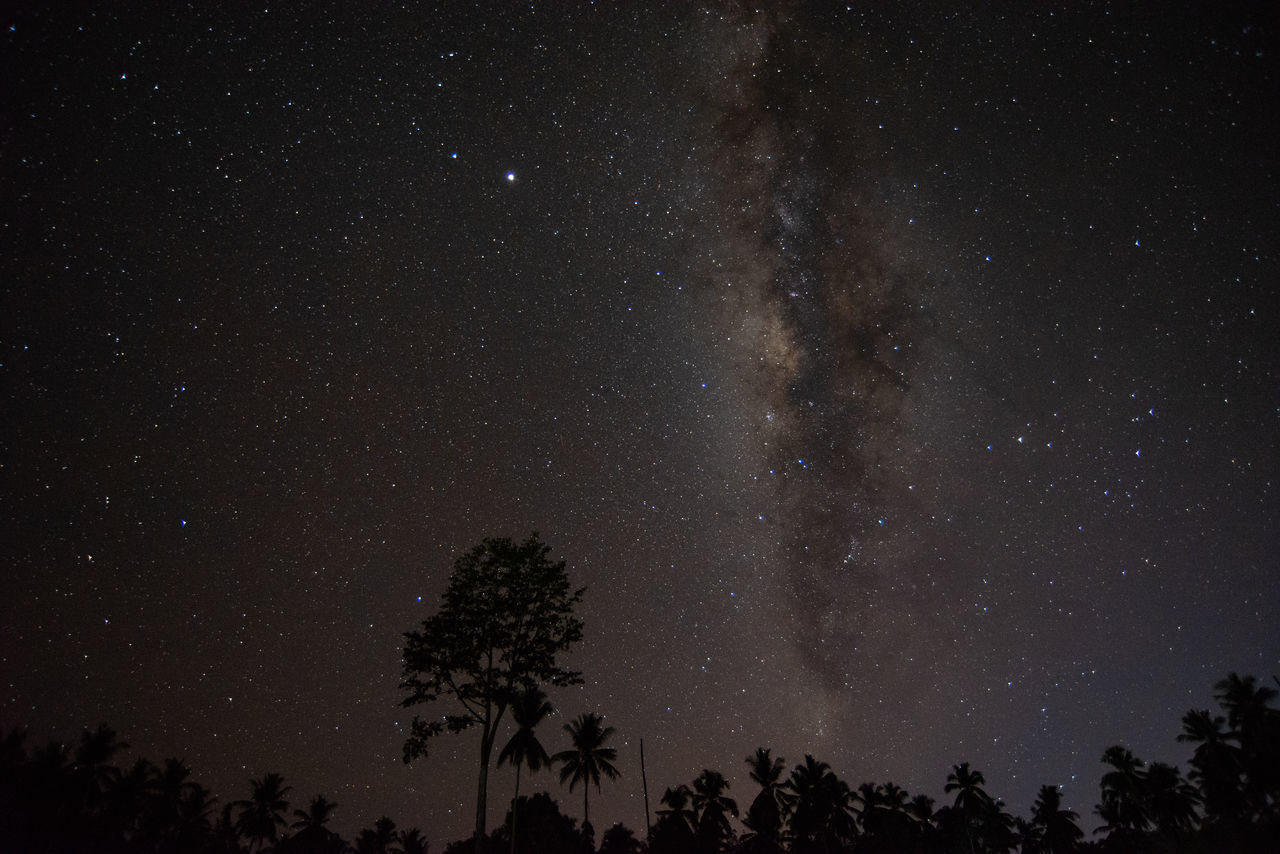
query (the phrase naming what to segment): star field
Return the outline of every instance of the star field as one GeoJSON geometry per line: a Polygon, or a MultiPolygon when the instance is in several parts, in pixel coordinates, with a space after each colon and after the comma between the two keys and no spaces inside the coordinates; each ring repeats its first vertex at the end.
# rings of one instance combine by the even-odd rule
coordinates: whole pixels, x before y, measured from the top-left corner
{"type": "MultiPolygon", "coordinates": [[[[586,684],[549,693],[559,713],[541,738],[558,750],[563,721],[596,710],[616,729],[622,778],[593,799],[593,824],[644,828],[637,746],[643,737],[652,800],[707,767],[725,772],[740,803],[754,791],[741,760],[762,745],[794,764],[811,752],[852,783],[888,780],[938,798],[949,766],[968,760],[1015,812],[1025,813],[1039,785],[1058,782],[1090,831],[1103,748],[1121,741],[1145,758],[1181,762],[1176,723],[1226,672],[1280,672],[1277,472],[1277,83],[1275,14],[1261,6],[1133,11],[1097,4],[988,12],[794,5],[484,7],[447,3],[440,8],[9,10],[0,33],[6,90],[0,146],[0,388],[4,392],[0,492],[6,594],[0,600],[0,725],[66,738],[107,721],[144,757],[181,756],[224,801],[245,796],[249,777],[280,771],[298,803],[319,792],[340,804],[334,826],[348,836],[385,813],[441,846],[468,833],[474,801],[474,737],[443,737],[429,759],[400,763],[409,714],[397,707],[402,634],[434,611],[456,555],[486,537],[540,533],[585,593],[585,641],[570,657],[586,684]]],[[[488,824],[500,822],[512,775],[493,772],[488,824]]],[[[532,780],[576,816],[577,801],[544,774],[532,780]]]]}

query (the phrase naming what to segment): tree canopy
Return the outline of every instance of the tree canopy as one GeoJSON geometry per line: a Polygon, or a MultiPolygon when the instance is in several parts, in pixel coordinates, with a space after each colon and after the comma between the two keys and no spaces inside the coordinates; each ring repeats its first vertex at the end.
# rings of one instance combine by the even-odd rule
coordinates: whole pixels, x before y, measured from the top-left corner
{"type": "Polygon", "coordinates": [[[583,624],[573,613],[585,590],[571,588],[563,561],[548,560],[549,549],[534,532],[519,545],[508,538],[488,538],[458,558],[437,613],[423,621],[420,630],[407,632],[403,656],[403,706],[410,707],[448,697],[456,701],[452,712],[429,720],[415,715],[404,748],[405,762],[427,755],[430,740],[445,732],[459,732],[474,726],[481,727],[480,773],[477,799],[476,836],[483,836],[488,765],[498,726],[517,693],[543,684],[568,685],[581,683],[581,674],[560,665],[556,657],[582,638],[583,624]]]}

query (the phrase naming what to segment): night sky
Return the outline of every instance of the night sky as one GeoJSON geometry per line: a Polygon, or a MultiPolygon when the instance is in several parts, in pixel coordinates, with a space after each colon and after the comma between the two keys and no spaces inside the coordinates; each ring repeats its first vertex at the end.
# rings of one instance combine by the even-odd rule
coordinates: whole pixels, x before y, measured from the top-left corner
{"type": "MultiPolygon", "coordinates": [[[[1186,764],[1178,719],[1228,673],[1280,673],[1278,496],[1280,213],[1280,44],[1274,3],[1179,12],[1172,4],[1011,4],[977,13],[958,3],[739,5],[378,3],[284,5],[139,3],[126,13],[61,3],[4,12],[0,129],[0,566],[0,726],[28,726],[35,743],[107,722],[147,758],[182,757],[224,801],[248,796],[248,778],[282,772],[298,807],[319,792],[340,804],[334,827],[349,837],[384,813],[440,845],[470,833],[478,736],[441,737],[429,759],[401,763],[409,712],[398,707],[402,634],[434,612],[456,556],[485,537],[539,533],[586,591],[584,641],[570,657],[586,684],[550,692],[559,713],[540,733],[550,751],[567,747],[561,724],[587,710],[614,724],[622,777],[592,803],[593,824],[644,827],[638,748],[644,738],[651,801],[708,767],[725,772],[744,807],[755,793],[742,758],[763,745],[795,764],[812,752],[852,784],[889,781],[938,798],[951,765],[969,760],[1020,815],[1041,784],[1057,782],[1091,831],[1104,747],[1122,741],[1143,758],[1186,764]]],[[[488,825],[501,821],[513,774],[494,771],[488,825]]],[[[577,818],[582,802],[544,775],[521,789],[547,788],[577,818]]]]}

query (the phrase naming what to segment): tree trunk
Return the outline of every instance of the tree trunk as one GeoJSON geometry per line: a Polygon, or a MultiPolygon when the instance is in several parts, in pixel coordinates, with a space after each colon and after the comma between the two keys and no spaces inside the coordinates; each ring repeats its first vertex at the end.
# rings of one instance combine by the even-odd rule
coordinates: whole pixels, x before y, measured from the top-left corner
{"type": "Polygon", "coordinates": [[[490,731],[490,727],[486,724],[482,737],[477,802],[475,832],[474,836],[476,849],[478,851],[485,836],[486,827],[487,776],[489,768],[489,762],[495,733],[490,731]]]}
{"type": "Polygon", "coordinates": [[[516,770],[515,787],[512,801],[511,838],[511,854],[515,854],[516,846],[516,841],[517,807],[519,794],[520,772],[520,762],[515,762],[516,770]]]}

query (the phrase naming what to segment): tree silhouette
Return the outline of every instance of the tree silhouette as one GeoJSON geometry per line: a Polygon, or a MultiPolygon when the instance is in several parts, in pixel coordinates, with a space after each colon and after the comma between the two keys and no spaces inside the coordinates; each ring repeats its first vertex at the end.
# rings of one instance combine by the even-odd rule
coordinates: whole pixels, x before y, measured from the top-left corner
{"type": "Polygon", "coordinates": [[[971,768],[967,761],[954,766],[949,775],[943,791],[948,794],[955,792],[954,808],[962,822],[967,844],[971,853],[974,851],[974,837],[975,825],[980,827],[992,804],[992,799],[982,787],[985,783],[984,774],[971,768]]]}
{"type": "Polygon", "coordinates": [[[695,831],[696,823],[696,814],[692,807],[693,791],[684,784],[666,789],[660,801],[667,809],[658,809],[658,820],[652,828],[649,841],[649,851],[665,854],[692,854],[696,849],[695,831]]]}
{"type": "Polygon", "coordinates": [[[1015,831],[1016,824],[1013,816],[1006,811],[1004,801],[997,799],[990,799],[979,820],[979,834],[983,851],[1003,853],[1010,851],[1017,846],[1018,840],[1015,831]]]}
{"type": "Polygon", "coordinates": [[[144,806],[140,836],[151,846],[166,850],[180,849],[181,845],[192,843],[208,831],[212,797],[208,790],[191,779],[191,770],[181,759],[167,758],[162,766],[156,767],[147,762],[146,777],[143,786],[144,806]]]}
{"type": "Polygon", "coordinates": [[[310,802],[307,809],[295,809],[293,813],[295,820],[291,826],[297,831],[292,835],[282,840],[275,850],[277,854],[346,854],[349,850],[345,842],[325,826],[331,819],[337,805],[322,795],[316,795],[310,802]]]}
{"type": "Polygon", "coordinates": [[[217,802],[211,791],[200,783],[191,783],[181,798],[178,821],[172,850],[180,852],[204,850],[212,828],[210,817],[217,802]]]}
{"type": "Polygon", "coordinates": [[[295,809],[293,813],[295,820],[290,827],[299,830],[314,827],[324,827],[331,818],[337,804],[328,800],[325,796],[318,794],[310,802],[307,809],[295,809]]]}
{"type": "Polygon", "coordinates": [[[236,822],[236,830],[249,841],[251,851],[264,847],[268,842],[275,843],[279,828],[287,826],[285,813],[288,808],[287,794],[292,788],[285,785],[282,776],[273,772],[251,782],[251,794],[249,799],[235,802],[235,806],[241,810],[236,822]]]}
{"type": "Polygon", "coordinates": [[[363,829],[357,836],[355,848],[356,854],[400,854],[392,847],[398,840],[398,836],[395,831],[395,822],[387,816],[381,816],[375,823],[374,829],[363,829]]]}
{"type": "Polygon", "coordinates": [[[512,717],[518,728],[499,754],[498,764],[509,763],[515,766],[516,775],[512,806],[511,850],[514,854],[516,841],[515,823],[518,813],[516,806],[519,796],[520,770],[523,765],[533,773],[550,764],[551,760],[536,735],[536,727],[554,711],[545,694],[539,687],[526,687],[518,693],[512,705],[512,717]]]}
{"type": "Polygon", "coordinates": [[[1143,782],[1144,763],[1123,746],[1113,745],[1105,750],[1102,761],[1113,769],[1103,775],[1101,783],[1101,802],[1094,808],[1097,814],[1105,823],[1100,829],[1121,844],[1135,845],[1148,826],[1150,821],[1144,801],[1143,782]]]}
{"type": "Polygon", "coordinates": [[[99,802],[92,810],[96,834],[141,846],[149,829],[148,813],[152,808],[157,770],[153,764],[144,758],[139,758],[126,772],[113,768],[111,773],[105,776],[104,788],[99,797],[99,802]]]}
{"type": "Polygon", "coordinates": [[[96,730],[85,729],[75,750],[71,768],[71,785],[80,817],[91,824],[99,822],[102,818],[101,814],[102,802],[106,792],[120,772],[112,762],[116,755],[128,748],[128,744],[120,740],[116,731],[105,724],[100,724],[96,730]]]}
{"type": "Polygon", "coordinates": [[[540,683],[563,685],[580,683],[580,673],[559,667],[555,657],[582,638],[582,622],[572,615],[584,589],[571,590],[563,562],[550,562],[547,548],[535,533],[518,546],[508,538],[488,539],[457,559],[438,613],[424,621],[420,630],[406,633],[402,688],[408,693],[401,705],[408,707],[451,696],[461,708],[461,712],[426,722],[415,715],[404,748],[404,761],[426,756],[430,740],[446,731],[458,732],[478,725],[481,730],[475,833],[477,842],[484,837],[488,771],[491,753],[499,725],[517,690],[535,687],[540,683]]]}
{"type": "Polygon", "coordinates": [[[1182,776],[1176,767],[1161,762],[1152,762],[1143,776],[1143,796],[1147,812],[1163,847],[1180,848],[1196,825],[1198,820],[1197,805],[1199,801],[1198,793],[1182,776]]]}
{"type": "Polygon", "coordinates": [[[922,823],[926,823],[932,820],[935,804],[934,799],[925,794],[918,794],[912,798],[907,808],[908,812],[918,821],[922,823]]]}
{"type": "Polygon", "coordinates": [[[1079,814],[1062,807],[1060,790],[1056,787],[1045,785],[1040,788],[1033,806],[1032,825],[1038,832],[1038,838],[1032,850],[1046,854],[1059,854],[1074,851],[1078,848],[1083,832],[1077,823],[1079,814]]]}
{"type": "MultiPolygon", "coordinates": [[[[1276,769],[1269,750],[1278,715],[1271,704],[1278,693],[1253,678],[1231,674],[1215,686],[1222,714],[1194,708],[1182,716],[1179,741],[1193,746],[1187,775],[1168,762],[1145,763],[1120,744],[1106,749],[1097,814],[1104,820],[1096,842],[1084,843],[1076,812],[1064,808],[1059,788],[1041,786],[1028,819],[1014,817],[984,789],[985,777],[964,762],[951,768],[944,788],[954,802],[935,810],[933,800],[890,783],[862,783],[855,792],[810,754],[780,785],[784,763],[762,747],[746,760],[752,779],[761,789],[746,817],[750,833],[734,843],[730,818],[737,814],[725,776],[706,769],[691,783],[666,790],[646,847],[625,826],[615,825],[604,836],[599,854],[783,854],[783,840],[790,841],[789,854],[887,854],[891,852],[1009,852],[1049,854],[1087,850],[1129,852],[1219,852],[1271,854],[1280,835],[1280,799],[1269,786],[1276,769]]],[[[335,805],[318,794],[307,809],[293,809],[293,834],[283,835],[289,789],[277,773],[252,781],[252,797],[226,804],[215,827],[209,823],[215,799],[181,760],[169,758],[160,766],[141,758],[121,769],[112,762],[123,745],[108,726],[86,731],[69,746],[55,740],[28,752],[23,730],[0,731],[0,850],[169,854],[241,854],[270,851],[274,854],[424,854],[427,843],[418,829],[399,832],[388,816],[362,832],[353,848],[326,827],[335,805]]],[[[446,854],[479,854],[486,841],[506,845],[516,836],[514,816],[519,809],[519,849],[540,854],[591,854],[591,834],[580,831],[544,792],[531,798],[520,796],[491,840],[457,842],[445,847],[446,854]]],[[[584,785],[584,829],[588,829],[589,790],[602,776],[617,777],[608,729],[599,715],[583,714],[565,727],[575,746],[550,760],[564,762],[560,781],[584,785]]],[[[510,700],[517,729],[498,759],[516,766],[517,788],[522,766],[549,761],[532,732],[549,711],[544,694],[524,687],[510,700]]]]}
{"type": "Polygon", "coordinates": [[[1271,822],[1280,822],[1278,805],[1280,801],[1280,713],[1269,705],[1278,695],[1276,689],[1260,684],[1254,676],[1242,677],[1233,672],[1215,685],[1215,696],[1226,713],[1231,732],[1228,737],[1237,742],[1244,779],[1244,801],[1254,814],[1267,812],[1270,804],[1271,822]]]}
{"type": "Polygon", "coordinates": [[[891,782],[878,786],[861,784],[855,797],[862,803],[861,822],[863,833],[870,839],[863,839],[862,846],[870,851],[897,851],[908,850],[916,845],[921,834],[916,816],[918,811],[923,808],[927,814],[932,815],[932,803],[913,803],[908,792],[891,782]]]}
{"type": "Polygon", "coordinates": [[[770,749],[758,747],[753,755],[746,757],[750,778],[760,786],[761,790],[752,801],[743,824],[762,839],[776,843],[780,841],[783,817],[779,781],[785,767],[785,760],[781,757],[772,757],[770,749]]]}
{"type": "Polygon", "coordinates": [[[733,834],[728,815],[738,816],[737,802],[723,794],[729,789],[729,783],[723,775],[715,771],[705,769],[693,782],[692,805],[697,816],[695,835],[703,852],[720,852],[732,841],[733,834]]]}
{"type": "Polygon", "coordinates": [[[1257,730],[1265,719],[1275,715],[1275,711],[1269,707],[1269,703],[1277,697],[1277,691],[1269,686],[1258,684],[1256,677],[1251,675],[1243,677],[1232,671],[1226,678],[1215,683],[1215,697],[1227,713],[1228,722],[1234,731],[1243,734],[1251,734],[1257,730]]]}
{"type": "Polygon", "coordinates": [[[636,839],[633,831],[621,823],[615,823],[602,835],[599,854],[642,854],[644,849],[639,840],[636,839]]]}
{"type": "MultiPolygon", "coordinates": [[[[554,800],[545,792],[539,792],[530,797],[522,796],[517,804],[521,817],[518,832],[520,850],[546,854],[592,854],[592,850],[577,827],[576,820],[564,815],[554,800]]],[[[511,823],[507,819],[493,834],[494,841],[504,842],[511,823]]]]}
{"type": "Polygon", "coordinates": [[[834,774],[827,763],[818,761],[811,755],[806,754],[804,763],[794,767],[786,786],[795,795],[790,824],[794,851],[825,851],[838,850],[846,841],[851,841],[857,832],[852,813],[852,793],[847,785],[834,774]]]}
{"type": "Polygon", "coordinates": [[[1227,742],[1230,735],[1225,731],[1226,720],[1223,716],[1211,714],[1209,710],[1190,710],[1182,717],[1183,731],[1177,737],[1178,741],[1194,744],[1195,748],[1190,762],[1191,768],[1190,777],[1198,785],[1205,810],[1206,822],[1215,824],[1233,823],[1242,811],[1244,799],[1241,782],[1243,767],[1239,748],[1227,742]]]}
{"type": "Polygon", "coordinates": [[[595,713],[584,713],[563,728],[571,737],[572,748],[555,754],[554,760],[563,763],[560,773],[561,784],[568,780],[570,792],[578,782],[584,782],[584,832],[589,823],[589,784],[594,784],[599,792],[601,774],[615,781],[621,774],[612,763],[616,758],[616,752],[614,748],[604,746],[604,742],[616,731],[613,727],[603,727],[603,718],[595,713]]]}
{"type": "Polygon", "coordinates": [[[240,843],[240,831],[234,815],[237,802],[228,802],[223,804],[213,830],[213,850],[220,852],[238,852],[242,850],[240,843]]]}
{"type": "Polygon", "coordinates": [[[421,831],[417,826],[400,832],[398,839],[400,846],[401,854],[427,854],[428,846],[427,840],[423,836],[421,831]]]}

